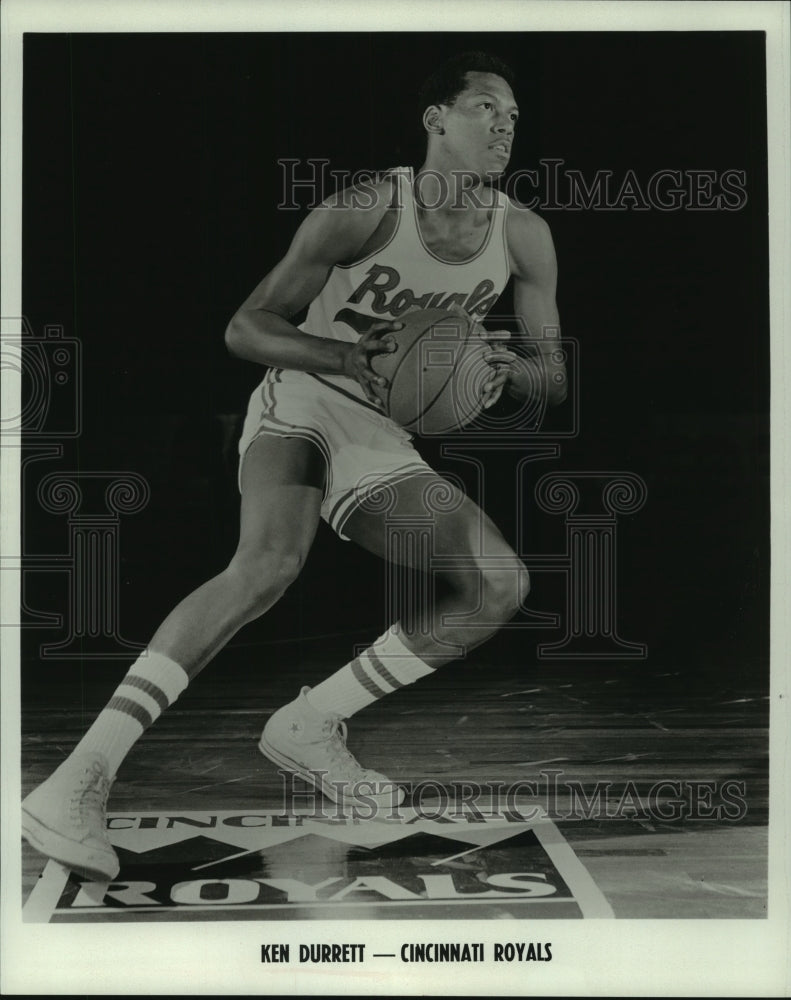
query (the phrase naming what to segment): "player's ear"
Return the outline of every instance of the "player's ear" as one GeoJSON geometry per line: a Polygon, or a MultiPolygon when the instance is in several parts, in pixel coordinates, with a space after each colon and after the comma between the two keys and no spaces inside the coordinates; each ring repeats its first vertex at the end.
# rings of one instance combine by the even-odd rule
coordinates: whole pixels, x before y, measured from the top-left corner
{"type": "Polygon", "coordinates": [[[426,131],[431,134],[444,134],[443,120],[443,116],[441,108],[435,104],[426,108],[423,117],[423,124],[426,131]]]}

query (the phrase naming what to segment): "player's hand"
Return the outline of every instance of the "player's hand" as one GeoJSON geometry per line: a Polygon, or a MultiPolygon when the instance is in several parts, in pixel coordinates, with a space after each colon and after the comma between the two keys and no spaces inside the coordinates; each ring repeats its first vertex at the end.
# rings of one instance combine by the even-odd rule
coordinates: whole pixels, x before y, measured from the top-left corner
{"type": "Polygon", "coordinates": [[[345,357],[344,372],[358,382],[369,401],[378,408],[383,404],[373,389],[374,383],[381,388],[387,387],[387,379],[375,371],[371,364],[373,358],[380,354],[391,353],[397,349],[397,341],[390,334],[404,327],[405,323],[390,321],[378,321],[364,334],[356,344],[351,345],[345,357]]]}
{"type": "Polygon", "coordinates": [[[476,337],[486,342],[487,348],[482,358],[494,371],[482,387],[483,391],[482,401],[484,409],[489,408],[499,399],[510,377],[512,365],[518,360],[518,356],[504,346],[504,342],[510,339],[511,333],[506,330],[490,331],[455,302],[448,310],[467,319],[472,325],[471,336],[476,337]]]}
{"type": "Polygon", "coordinates": [[[510,337],[510,331],[484,331],[483,339],[487,342],[487,348],[483,354],[483,360],[492,368],[492,373],[483,386],[483,394],[482,401],[484,409],[488,408],[498,400],[512,375],[512,368],[518,361],[518,356],[506,347],[505,343],[510,337]]]}
{"type": "Polygon", "coordinates": [[[448,306],[448,311],[457,315],[465,319],[471,325],[471,331],[470,335],[474,337],[481,337],[485,335],[487,331],[483,326],[481,322],[476,319],[462,307],[455,302],[448,306]]]}

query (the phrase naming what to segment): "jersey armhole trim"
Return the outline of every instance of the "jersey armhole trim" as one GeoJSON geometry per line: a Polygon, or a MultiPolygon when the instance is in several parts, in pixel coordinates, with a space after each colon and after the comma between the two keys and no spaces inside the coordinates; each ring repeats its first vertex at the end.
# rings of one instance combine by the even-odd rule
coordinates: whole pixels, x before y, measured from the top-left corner
{"type": "Polygon", "coordinates": [[[401,193],[401,173],[397,167],[390,175],[391,179],[395,179],[395,191],[391,192],[391,197],[382,219],[384,219],[391,206],[393,199],[392,195],[395,194],[397,216],[395,225],[391,234],[383,245],[370,251],[366,256],[347,264],[338,263],[333,266],[339,270],[350,270],[363,264],[382,252],[393,242],[400,228],[403,208],[401,193]]]}
{"type": "Polygon", "coordinates": [[[512,275],[509,246],[508,245],[507,228],[510,199],[500,191],[497,196],[501,199],[502,211],[502,231],[501,236],[503,245],[504,261],[506,278],[505,281],[507,283],[512,275]]]}

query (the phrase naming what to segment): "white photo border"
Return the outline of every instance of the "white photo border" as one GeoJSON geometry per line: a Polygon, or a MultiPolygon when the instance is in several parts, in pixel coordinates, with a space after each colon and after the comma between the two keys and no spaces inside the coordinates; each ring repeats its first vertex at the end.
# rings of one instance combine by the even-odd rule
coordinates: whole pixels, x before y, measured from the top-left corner
{"type": "MultiPolygon", "coordinates": [[[[789,91],[789,5],[769,2],[662,3],[492,0],[488,2],[409,3],[397,0],[374,4],[301,0],[287,4],[257,0],[219,2],[40,0],[5,0],[2,6],[2,317],[21,316],[21,131],[22,41],[24,32],[156,32],[392,30],[509,30],[552,31],[762,30],[766,32],[769,157],[771,363],[772,639],[769,916],[767,920],[681,920],[556,921],[527,930],[503,921],[475,924],[475,940],[554,940],[556,961],[529,966],[411,966],[398,963],[313,970],[260,965],[260,943],[271,932],[256,922],[95,925],[26,925],[22,923],[19,831],[20,701],[18,634],[2,629],[2,991],[8,993],[354,994],[569,995],[788,995],[791,982],[788,948],[791,877],[789,807],[789,628],[791,544],[789,490],[789,335],[791,331],[791,297],[784,289],[791,271],[789,197],[789,91]]],[[[2,545],[16,544],[19,532],[19,453],[12,440],[2,448],[2,545]]],[[[418,932],[412,922],[395,921],[355,928],[373,950],[394,951],[396,942],[414,940],[418,932]]],[[[290,921],[277,927],[277,940],[287,943],[341,939],[339,926],[290,921]]],[[[471,922],[420,921],[420,940],[471,939],[471,922]]],[[[2,387],[5,412],[18,412],[20,382],[4,370],[2,387]]],[[[19,607],[19,580],[14,573],[2,573],[2,607],[19,607]]]]}

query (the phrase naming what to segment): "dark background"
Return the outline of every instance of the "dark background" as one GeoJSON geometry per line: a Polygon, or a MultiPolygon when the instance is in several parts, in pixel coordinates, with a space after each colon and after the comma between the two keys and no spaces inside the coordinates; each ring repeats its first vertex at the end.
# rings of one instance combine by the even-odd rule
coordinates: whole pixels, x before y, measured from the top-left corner
{"type": "MultiPolygon", "coordinates": [[[[624,639],[648,643],[650,665],[684,670],[693,681],[711,673],[768,684],[769,508],[768,454],[769,358],[764,34],[760,33],[621,33],[463,34],[31,35],[25,36],[23,274],[23,310],[34,331],[55,322],[83,344],[83,431],[58,462],[37,463],[36,475],[63,469],[136,471],[152,486],[149,505],[122,522],[121,632],[143,644],[176,601],[227,563],[237,530],[236,454],[237,422],[262,371],[227,355],[222,336],[231,314],[283,253],[304,212],[280,211],[280,157],[329,159],[334,170],[380,169],[398,164],[420,165],[422,142],[415,93],[437,61],[462,48],[483,47],[512,62],[522,114],[510,169],[555,156],[590,178],[600,168],[645,179],[659,169],[745,170],[748,199],[741,211],[542,211],[553,231],[560,265],[559,304],[564,333],[580,342],[581,431],[553,461],[535,463],[535,477],[549,471],[632,471],[648,483],[648,504],[619,523],[619,629],[624,639]]],[[[273,613],[242,631],[231,647],[278,658],[325,634],[328,660],[339,666],[352,643],[370,639],[385,628],[384,570],[376,560],[322,528],[304,573],[273,613]]],[[[561,632],[546,630],[502,632],[477,654],[506,669],[530,667],[538,641],[556,641],[561,632]]],[[[513,539],[513,454],[487,458],[486,509],[513,539]]],[[[64,552],[67,545],[65,519],[42,512],[29,491],[25,494],[27,550],[64,552]]],[[[536,511],[529,517],[531,550],[559,553],[565,543],[562,519],[536,511]]],[[[64,611],[63,576],[38,575],[27,597],[39,610],[64,611]]],[[[38,662],[38,645],[59,636],[29,627],[22,638],[30,678],[65,668],[64,661],[38,662]]],[[[562,611],[561,579],[536,573],[531,608],[562,611]]],[[[507,292],[496,311],[509,310],[507,292]]]]}

